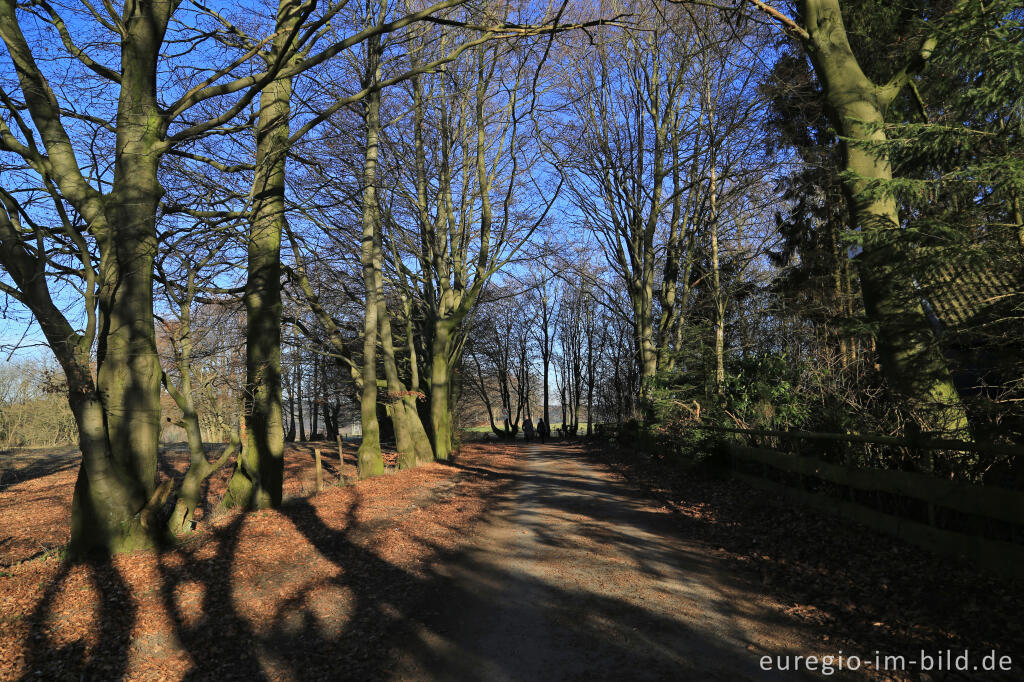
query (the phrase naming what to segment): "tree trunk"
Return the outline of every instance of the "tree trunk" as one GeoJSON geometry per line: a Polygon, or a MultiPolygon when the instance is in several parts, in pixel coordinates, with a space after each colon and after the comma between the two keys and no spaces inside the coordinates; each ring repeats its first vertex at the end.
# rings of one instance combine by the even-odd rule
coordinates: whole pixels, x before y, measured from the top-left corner
{"type": "Polygon", "coordinates": [[[451,385],[450,345],[454,323],[450,320],[439,320],[435,322],[430,367],[431,373],[430,408],[434,456],[439,461],[449,460],[452,450],[451,385]]]}
{"type": "MultiPolygon", "coordinates": [[[[377,415],[377,393],[376,354],[378,319],[378,301],[381,294],[378,288],[377,273],[381,270],[380,253],[376,246],[376,238],[379,228],[379,210],[375,186],[380,126],[379,118],[380,90],[373,90],[364,98],[366,134],[366,144],[362,182],[362,231],[361,264],[366,297],[364,321],[362,388],[360,399],[362,431],[362,441],[357,455],[359,478],[365,478],[382,474],[384,469],[380,446],[380,427],[377,415]]],[[[379,79],[379,37],[368,41],[365,86],[379,79]]]]}
{"type": "Polygon", "coordinates": [[[315,440],[317,439],[319,423],[320,396],[321,384],[318,359],[315,354],[313,357],[313,382],[311,396],[311,416],[310,437],[315,440]]]}
{"type": "Polygon", "coordinates": [[[157,16],[168,7],[155,8],[152,22],[126,21],[122,49],[122,82],[117,117],[117,145],[112,192],[106,201],[105,226],[96,232],[100,253],[96,391],[83,384],[85,367],[71,367],[69,402],[78,422],[83,458],[72,503],[71,553],[77,555],[92,551],[120,552],[151,546],[159,531],[152,522],[152,514],[159,506],[155,486],[161,413],[160,396],[161,371],[156,349],[153,310],[153,273],[157,242],[155,225],[158,203],[163,191],[158,179],[159,151],[162,133],[155,84],[156,63],[166,23],[157,16]]]}
{"type": "Polygon", "coordinates": [[[563,432],[564,432],[567,426],[567,412],[566,389],[567,377],[563,377],[563,382],[560,391],[561,412],[563,432]]]}
{"type": "Polygon", "coordinates": [[[718,239],[717,188],[717,174],[713,159],[710,174],[710,186],[709,191],[710,213],[709,225],[711,249],[712,285],[713,289],[714,316],[715,395],[722,401],[725,393],[724,344],[724,313],[725,303],[721,285],[719,247],[718,239]]]}
{"type": "Polygon", "coordinates": [[[186,278],[185,295],[175,300],[179,305],[179,334],[177,340],[172,342],[177,370],[180,377],[180,389],[174,386],[167,374],[163,374],[164,386],[182,413],[181,426],[185,429],[190,458],[189,466],[178,490],[175,505],[167,526],[169,532],[176,535],[190,532],[194,510],[202,498],[202,483],[229,459],[240,444],[237,434],[232,432],[230,444],[225,448],[217,461],[212,464],[207,460],[198,413],[196,409],[192,385],[191,360],[193,349],[191,307],[194,301],[196,290],[195,281],[196,271],[190,268],[186,278]]]}
{"type": "Polygon", "coordinates": [[[593,354],[594,339],[592,335],[588,335],[587,343],[588,347],[587,363],[588,371],[587,404],[587,425],[586,434],[588,438],[592,435],[593,429],[593,403],[594,381],[595,368],[593,354]]]}
{"type": "Polygon", "coordinates": [[[552,343],[549,330],[550,320],[549,301],[546,292],[542,290],[541,296],[542,310],[541,324],[542,326],[542,346],[541,350],[542,354],[543,372],[543,417],[545,424],[550,425],[549,402],[549,369],[552,343]]]}
{"type": "MultiPolygon", "coordinates": [[[[549,353],[545,351],[543,359],[543,418],[546,424],[550,424],[549,405],[549,353]]],[[[547,340],[545,340],[545,345],[547,345],[547,340]]],[[[548,335],[545,331],[545,337],[548,335]]]]}
{"type": "MultiPolygon", "coordinates": [[[[156,163],[148,168],[136,159],[118,165],[123,191],[116,193],[110,212],[110,224],[118,226],[117,234],[101,242],[96,391],[69,398],[79,429],[83,458],[72,503],[71,553],[77,556],[96,550],[115,553],[151,546],[157,529],[144,527],[137,517],[154,494],[160,426],[160,368],[156,350],[152,301],[152,272],[156,248],[155,223],[156,203],[161,192],[156,179],[156,163]]],[[[72,371],[89,372],[84,368],[72,371]]]]}
{"type": "Polygon", "coordinates": [[[843,139],[845,169],[849,174],[843,184],[850,198],[854,224],[862,231],[863,251],[858,260],[866,315],[877,325],[877,346],[882,369],[893,391],[900,396],[926,429],[954,434],[966,432],[969,423],[946,364],[906,269],[906,248],[902,238],[897,203],[892,196],[868,192],[871,182],[892,180],[890,157],[880,146],[864,148],[848,141],[884,143],[885,131],[869,127],[883,122],[886,108],[904,84],[899,78],[880,88],[865,76],[849,45],[838,0],[803,0],[801,4],[809,36],[805,43],[826,96],[829,117],[843,139]]]}
{"type": "Polygon", "coordinates": [[[334,441],[337,435],[337,429],[329,409],[329,406],[325,403],[324,408],[325,440],[334,441]]]}
{"type": "Polygon", "coordinates": [[[296,389],[294,378],[297,374],[297,363],[295,363],[295,368],[291,373],[293,377],[293,381],[289,389],[288,405],[289,425],[285,438],[287,442],[294,442],[296,435],[295,393],[296,389]]]}
{"type": "Polygon", "coordinates": [[[240,445],[237,433],[231,433],[230,443],[224,448],[216,461],[211,463],[206,457],[203,441],[199,432],[198,421],[195,411],[191,409],[182,417],[189,449],[190,457],[189,467],[178,490],[174,508],[167,524],[168,531],[174,534],[190,533],[194,511],[202,498],[202,486],[204,481],[226,463],[240,445]]]}
{"type": "Polygon", "coordinates": [[[303,403],[302,380],[302,372],[301,355],[296,364],[296,400],[298,415],[298,421],[299,439],[301,443],[307,441],[307,434],[305,426],[305,419],[303,403]]]}
{"type": "MultiPolygon", "coordinates": [[[[387,384],[389,408],[394,425],[397,447],[399,454],[398,464],[400,469],[412,468],[425,458],[432,458],[432,452],[426,434],[414,405],[409,409],[407,391],[400,381],[396,360],[390,319],[383,296],[378,299],[378,311],[381,339],[381,349],[387,384]]],[[[382,287],[382,273],[378,270],[376,274],[378,287],[382,287]]]]}
{"type": "MultiPolygon", "coordinates": [[[[270,83],[261,94],[257,133],[257,158],[253,189],[254,205],[252,211],[248,244],[248,274],[244,298],[247,316],[245,414],[246,436],[222,505],[226,508],[241,507],[254,509],[280,506],[282,498],[284,438],[281,397],[281,284],[280,249],[285,216],[286,153],[288,148],[291,78],[278,78],[270,83]]],[[[273,59],[297,21],[290,2],[282,2],[278,12],[278,34],[271,54],[273,59]]]]}
{"type": "Polygon", "coordinates": [[[421,463],[433,461],[434,457],[431,441],[424,424],[424,414],[421,410],[418,401],[422,396],[420,387],[418,357],[416,349],[416,339],[412,315],[412,304],[411,300],[404,301],[405,311],[407,342],[407,349],[409,356],[410,373],[409,392],[404,396],[403,401],[409,414],[416,416],[410,420],[413,430],[413,437],[416,444],[417,455],[421,463]]]}
{"type": "MultiPolygon", "coordinates": [[[[140,478],[139,469],[145,475],[146,460],[138,461],[140,452],[122,453],[122,457],[114,458],[111,434],[108,430],[102,391],[98,389],[90,368],[90,336],[77,333],[53,302],[44,280],[38,277],[43,265],[25,249],[5,210],[0,210],[0,256],[7,273],[23,293],[26,305],[31,309],[65,374],[68,388],[68,401],[77,426],[82,459],[72,503],[71,554],[79,556],[96,551],[111,553],[149,546],[154,538],[138,521],[153,485],[140,478]],[[123,454],[132,455],[125,466],[123,454]]],[[[144,454],[152,453],[154,469],[156,460],[156,438],[144,454]]],[[[98,331],[101,339],[105,334],[106,325],[98,331]]]]}
{"type": "Polygon", "coordinates": [[[644,266],[641,281],[636,284],[636,293],[633,297],[634,314],[636,315],[636,339],[639,355],[639,367],[641,374],[641,389],[646,395],[657,372],[658,353],[653,334],[653,266],[644,266]]]}

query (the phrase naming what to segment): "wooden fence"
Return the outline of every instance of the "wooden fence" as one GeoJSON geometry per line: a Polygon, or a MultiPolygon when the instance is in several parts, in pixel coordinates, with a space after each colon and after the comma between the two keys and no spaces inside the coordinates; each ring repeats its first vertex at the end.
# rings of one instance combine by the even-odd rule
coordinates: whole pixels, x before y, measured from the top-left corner
{"type": "Polygon", "coordinates": [[[927,473],[867,468],[841,463],[830,463],[813,456],[779,450],[739,443],[737,434],[780,443],[806,441],[859,443],[910,448],[916,450],[962,450],[1024,457],[1024,448],[996,447],[950,440],[902,440],[888,437],[701,427],[726,434],[725,447],[731,459],[733,474],[756,487],[779,493],[798,502],[827,511],[942,555],[960,556],[988,570],[1019,577],[1024,576],[1024,492],[949,480],[927,473]]]}

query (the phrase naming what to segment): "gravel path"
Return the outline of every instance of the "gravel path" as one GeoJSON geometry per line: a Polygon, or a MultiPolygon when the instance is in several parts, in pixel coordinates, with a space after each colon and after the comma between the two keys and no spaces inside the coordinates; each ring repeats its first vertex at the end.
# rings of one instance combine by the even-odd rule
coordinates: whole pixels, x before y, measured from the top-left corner
{"type": "Polygon", "coordinates": [[[808,648],[809,636],[774,611],[752,583],[712,557],[698,544],[681,537],[671,514],[647,495],[585,459],[578,451],[557,444],[524,446],[521,467],[511,475],[516,481],[503,492],[460,553],[441,567],[435,590],[413,633],[397,644],[394,679],[521,680],[610,679],[742,680],[800,679],[794,675],[763,672],[759,666],[761,656],[828,653],[808,648]]]}

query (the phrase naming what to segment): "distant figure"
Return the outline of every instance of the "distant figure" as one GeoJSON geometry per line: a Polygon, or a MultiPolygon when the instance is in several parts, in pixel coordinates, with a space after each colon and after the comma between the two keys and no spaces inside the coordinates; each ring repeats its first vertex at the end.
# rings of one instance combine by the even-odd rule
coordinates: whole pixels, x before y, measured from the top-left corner
{"type": "Polygon", "coordinates": [[[546,440],[550,435],[550,428],[546,422],[542,419],[539,419],[537,426],[537,432],[542,444],[546,442],[546,440]]]}
{"type": "Polygon", "coordinates": [[[530,441],[534,434],[534,426],[531,419],[528,416],[524,421],[523,425],[524,437],[525,441],[530,441]]]}

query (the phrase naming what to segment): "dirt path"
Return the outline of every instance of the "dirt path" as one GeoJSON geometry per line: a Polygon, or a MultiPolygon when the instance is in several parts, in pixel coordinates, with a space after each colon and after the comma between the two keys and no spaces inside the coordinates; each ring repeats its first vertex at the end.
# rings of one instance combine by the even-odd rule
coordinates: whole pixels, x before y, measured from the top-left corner
{"type": "MultiPolygon", "coordinates": [[[[703,545],[683,537],[681,517],[571,446],[464,445],[454,466],[433,464],[303,496],[311,459],[293,454],[285,489],[297,493],[280,509],[211,518],[195,538],[167,551],[121,555],[112,560],[72,565],[47,555],[0,565],[0,680],[28,679],[409,680],[692,680],[799,679],[760,671],[761,655],[827,653],[805,643],[822,640],[821,626],[805,632],[762,596],[758,587],[703,545]]],[[[65,537],[73,470],[16,482],[0,493],[0,518],[8,532],[14,511],[28,540],[65,537]]],[[[0,552],[23,553],[17,537],[0,535],[0,552]]]]}
{"type": "Polygon", "coordinates": [[[770,607],[754,586],[708,554],[704,548],[681,537],[671,514],[648,496],[586,460],[578,451],[555,444],[525,447],[514,485],[500,492],[489,513],[476,526],[473,539],[452,559],[439,568],[427,609],[412,635],[397,644],[395,679],[551,680],[556,679],[688,679],[711,680],[784,679],[777,673],[764,673],[759,666],[760,656],[821,653],[807,648],[808,636],[770,607]]]}

